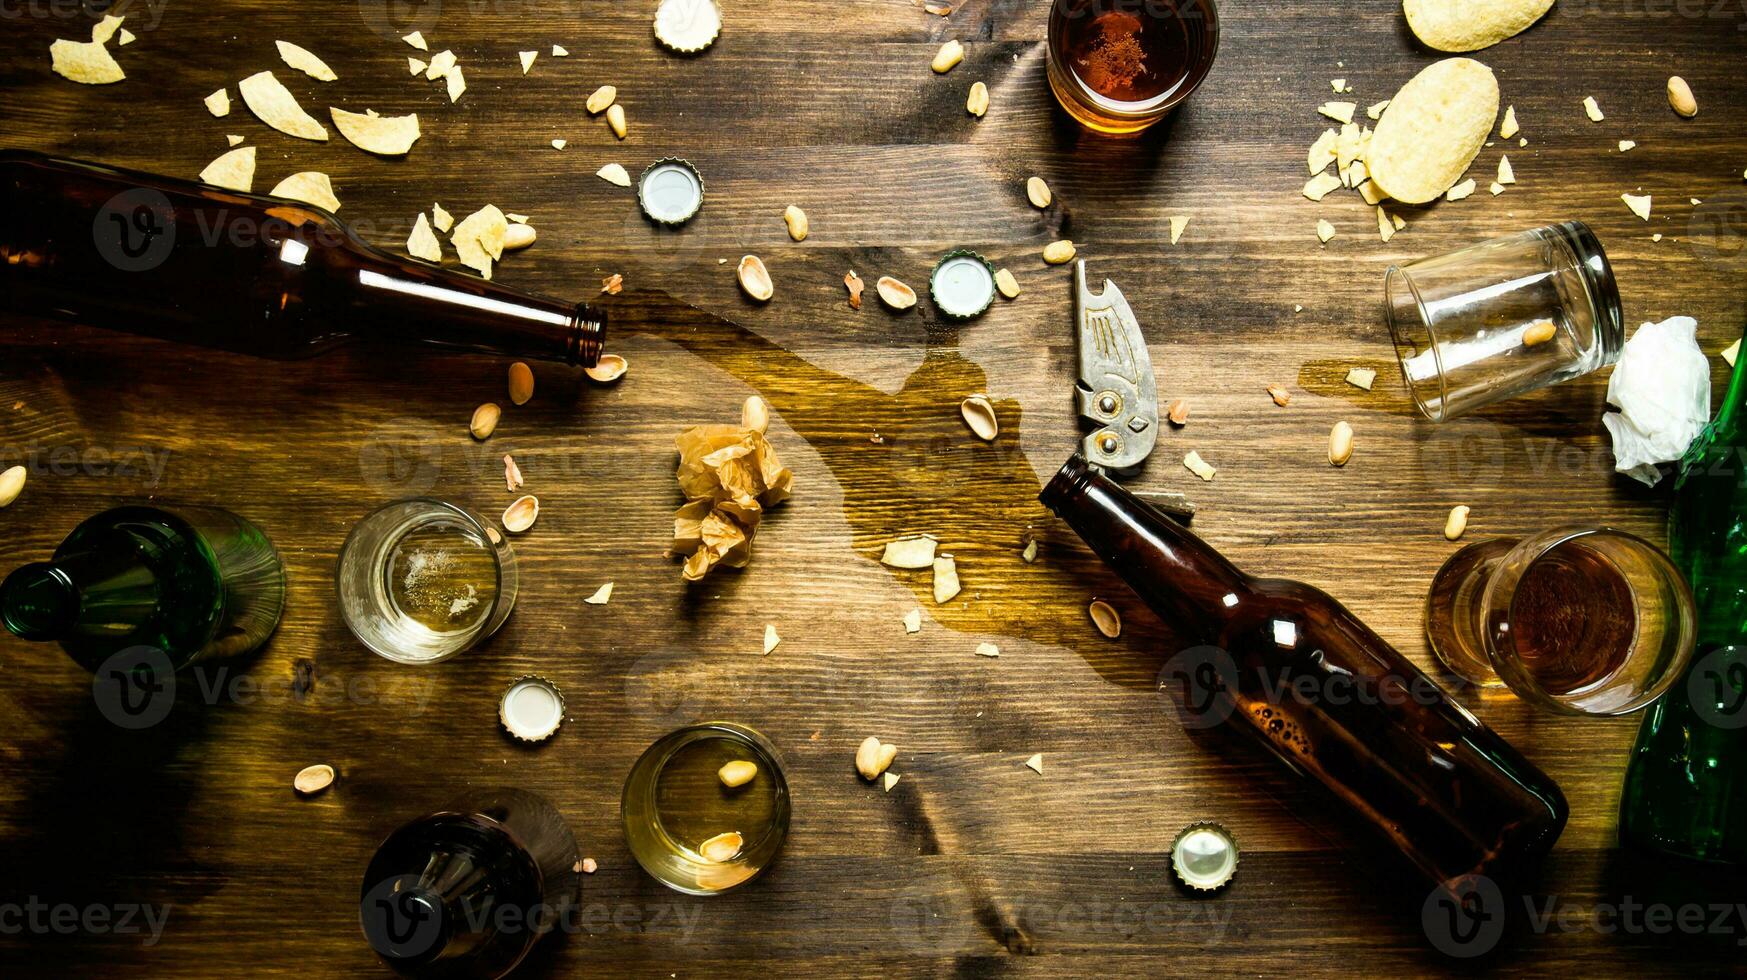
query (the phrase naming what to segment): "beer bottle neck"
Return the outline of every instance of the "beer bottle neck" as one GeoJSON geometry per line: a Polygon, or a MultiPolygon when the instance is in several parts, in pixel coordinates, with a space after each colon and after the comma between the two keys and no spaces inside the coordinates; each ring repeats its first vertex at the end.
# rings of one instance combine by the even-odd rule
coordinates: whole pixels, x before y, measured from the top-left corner
{"type": "Polygon", "coordinates": [[[1251,591],[1248,577],[1184,527],[1136,497],[1076,453],[1042,491],[1039,499],[1072,527],[1099,557],[1120,573],[1129,586],[1170,625],[1203,640],[1211,640],[1241,595],[1251,591]]]}
{"type": "Polygon", "coordinates": [[[489,353],[592,367],[600,357],[606,324],[606,311],[590,305],[546,298],[480,279],[442,270],[380,260],[341,263],[333,294],[341,308],[328,312],[358,338],[426,344],[452,350],[489,353]]]}
{"type": "Polygon", "coordinates": [[[145,564],[122,552],[81,551],[57,556],[52,562],[33,562],[17,568],[0,583],[0,620],[8,631],[21,638],[34,641],[62,640],[93,628],[112,633],[148,622],[157,610],[159,598],[156,577],[145,564]]]}

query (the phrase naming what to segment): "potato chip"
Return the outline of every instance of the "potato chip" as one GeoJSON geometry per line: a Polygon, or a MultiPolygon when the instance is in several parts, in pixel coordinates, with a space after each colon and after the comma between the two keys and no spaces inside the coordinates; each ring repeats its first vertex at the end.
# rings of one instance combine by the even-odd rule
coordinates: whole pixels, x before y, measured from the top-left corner
{"type": "Polygon", "coordinates": [[[417,114],[395,117],[378,116],[372,113],[358,114],[330,106],[330,114],[336,127],[347,141],[365,151],[381,155],[393,156],[406,154],[421,135],[417,114]]]}
{"type": "Polygon", "coordinates": [[[458,65],[449,69],[445,76],[448,96],[452,103],[456,103],[466,89],[466,85],[462,70],[458,65]]]}
{"type": "Polygon", "coordinates": [[[1383,100],[1368,107],[1366,111],[1368,117],[1374,121],[1380,119],[1381,115],[1388,105],[1390,100],[1383,100]]]}
{"type": "Polygon", "coordinates": [[[425,76],[427,80],[433,81],[447,74],[450,69],[456,66],[458,59],[452,50],[445,50],[433,56],[426,70],[425,76]]]}
{"type": "Polygon", "coordinates": [[[1309,171],[1312,175],[1321,174],[1336,158],[1337,132],[1329,128],[1320,135],[1310,148],[1307,160],[1309,171]]]}
{"type": "Polygon", "coordinates": [[[1313,177],[1305,184],[1302,192],[1304,197],[1319,202],[1331,192],[1341,187],[1342,183],[1340,179],[1327,173],[1320,173],[1313,177]]]}
{"type": "Polygon", "coordinates": [[[1319,113],[1344,124],[1351,123],[1357,107],[1356,103],[1331,101],[1323,104],[1318,109],[1319,113]]]}
{"type": "Polygon", "coordinates": [[[1170,241],[1173,245],[1177,244],[1188,224],[1191,219],[1187,216],[1182,216],[1172,216],[1169,218],[1170,232],[1170,241]]]}
{"type": "Polygon", "coordinates": [[[226,138],[228,146],[233,147],[239,146],[243,143],[245,138],[238,134],[227,134],[226,138]]]}
{"type": "Polygon", "coordinates": [[[1317,236],[1321,242],[1325,244],[1336,235],[1336,230],[1332,224],[1325,219],[1318,219],[1316,226],[1316,230],[1317,236]]]}
{"type": "Polygon", "coordinates": [[[441,246],[424,214],[420,212],[407,242],[407,250],[411,256],[430,262],[440,263],[442,259],[441,246]]]}
{"type": "Polygon", "coordinates": [[[1375,206],[1388,198],[1376,186],[1374,181],[1367,180],[1356,188],[1367,205],[1375,206]]]}
{"type": "Polygon", "coordinates": [[[103,17],[97,24],[93,25],[91,36],[92,41],[99,44],[105,44],[114,36],[124,20],[124,17],[111,14],[103,17]]]}
{"type": "Polygon", "coordinates": [[[136,40],[136,36],[131,32],[124,28],[119,31],[118,40],[117,39],[118,46],[124,46],[129,44],[136,40]]]}
{"type": "Polygon", "coordinates": [[[523,75],[527,75],[538,55],[538,51],[520,51],[518,54],[520,61],[523,75]]]}
{"type": "Polygon", "coordinates": [[[269,192],[272,196],[292,199],[317,206],[332,212],[338,211],[342,205],[334,193],[329,175],[312,171],[292,174],[281,181],[269,192]]]}
{"type": "Polygon", "coordinates": [[[567,140],[560,138],[554,138],[551,142],[552,147],[557,150],[563,150],[567,145],[567,140]]]}
{"type": "Polygon", "coordinates": [[[1476,189],[1477,185],[1475,179],[1469,178],[1449,188],[1445,196],[1447,201],[1454,202],[1462,200],[1472,195],[1476,189]]]}
{"type": "Polygon", "coordinates": [[[454,221],[453,216],[438,203],[434,203],[432,210],[432,222],[437,231],[447,233],[453,227],[454,221]]]}
{"type": "Polygon", "coordinates": [[[554,44],[551,48],[551,55],[554,57],[565,57],[569,55],[568,50],[562,46],[554,44]]]}
{"type": "Polygon", "coordinates": [[[424,73],[428,66],[426,62],[417,58],[409,56],[407,60],[410,74],[415,77],[424,73]]]}
{"type": "Polygon", "coordinates": [[[243,192],[251,191],[256,162],[256,147],[243,147],[228,151],[208,164],[198,177],[202,182],[215,186],[243,192]]]}
{"type": "Polygon", "coordinates": [[[338,76],[320,58],[300,46],[283,41],[275,41],[280,57],[290,67],[303,72],[311,77],[321,81],[336,81],[338,76]]]}
{"type": "Polygon", "coordinates": [[[1622,194],[1621,198],[1632,212],[1643,220],[1648,221],[1652,210],[1652,195],[1640,195],[1622,194]]]}
{"type": "Polygon", "coordinates": [[[415,31],[407,35],[403,36],[402,40],[406,43],[415,48],[422,51],[428,51],[427,43],[420,31],[415,31]]]}
{"type": "Polygon", "coordinates": [[[245,103],[254,114],[271,127],[285,134],[314,141],[327,141],[330,135],[322,124],[303,110],[294,97],[276,78],[271,71],[263,71],[242,80],[239,84],[239,90],[245,103]]]}
{"type": "Polygon", "coordinates": [[[1411,30],[1426,45],[1436,50],[1450,52],[1467,52],[1483,49],[1516,35],[1536,22],[1552,7],[1554,0],[1404,0],[1403,9],[1411,30]]]}
{"type": "Polygon", "coordinates": [[[610,163],[605,165],[597,171],[597,175],[608,182],[621,187],[630,187],[631,179],[625,168],[617,163],[610,163]]]}
{"type": "Polygon", "coordinates": [[[463,264],[478,271],[484,279],[491,279],[492,262],[501,257],[503,242],[509,224],[505,216],[496,206],[488,205],[463,219],[455,225],[451,240],[463,264]]]}
{"type": "Polygon", "coordinates": [[[72,81],[84,84],[107,84],[121,81],[127,76],[100,41],[80,42],[66,40],[54,40],[50,46],[52,66],[54,72],[72,81]]]}
{"type": "Polygon", "coordinates": [[[1499,132],[1500,138],[1507,139],[1515,137],[1520,130],[1513,105],[1507,107],[1499,132]]]}
{"type": "Polygon", "coordinates": [[[230,98],[226,89],[221,88],[208,96],[203,101],[205,106],[213,116],[221,118],[227,116],[231,110],[230,98]]]}
{"type": "Polygon", "coordinates": [[[1382,192],[1402,203],[1419,204],[1430,202],[1450,188],[1468,168],[1484,144],[1498,112],[1499,88],[1491,68],[1471,59],[1453,57],[1430,65],[1402,87],[1384,112],[1365,155],[1370,174],[1382,192]]]}
{"type": "Polygon", "coordinates": [[[1497,183],[1509,185],[1516,182],[1513,168],[1508,159],[1508,156],[1501,155],[1498,166],[1497,179],[1497,183]]]}

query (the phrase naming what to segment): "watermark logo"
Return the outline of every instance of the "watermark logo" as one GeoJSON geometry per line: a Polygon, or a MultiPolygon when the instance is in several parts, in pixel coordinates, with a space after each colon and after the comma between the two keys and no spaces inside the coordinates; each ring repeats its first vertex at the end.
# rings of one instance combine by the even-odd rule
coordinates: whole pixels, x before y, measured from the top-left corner
{"type": "Polygon", "coordinates": [[[152,188],[132,188],[118,193],[106,202],[93,219],[92,232],[94,244],[99,254],[116,269],[126,272],[143,272],[155,269],[167,259],[174,248],[177,234],[174,209],[166,195],[152,188]]]}
{"type": "Polygon", "coordinates": [[[428,31],[436,26],[442,11],[442,0],[358,0],[359,15],[367,29],[385,39],[397,40],[410,33],[428,31]]]}
{"type": "Polygon", "coordinates": [[[33,895],[22,902],[0,903],[0,935],[103,935],[126,936],[142,935],[141,946],[147,948],[158,945],[172,906],[143,903],[94,903],[82,906],[69,903],[50,904],[33,895]]]}
{"type": "Polygon", "coordinates": [[[134,646],[110,655],[97,669],[92,680],[93,697],[100,714],[117,727],[130,730],[142,730],[159,724],[169,715],[176,701],[176,678],[173,664],[165,651],[149,646],[134,646]]]}
{"type": "Polygon", "coordinates": [[[1470,875],[1454,879],[1434,889],[1427,895],[1421,910],[1423,931],[1429,942],[1442,953],[1455,958],[1470,958],[1482,955],[1496,948],[1504,934],[1506,923],[1505,897],[1496,882],[1484,875],[1470,875]]]}
{"type": "Polygon", "coordinates": [[[1736,273],[1747,271],[1747,194],[1736,188],[1712,196],[1691,208],[1684,240],[1694,257],[1709,266],[1720,271],[1736,273]]]}
{"type": "Polygon", "coordinates": [[[371,945],[385,956],[397,960],[416,960],[429,954],[442,941],[445,929],[440,906],[428,893],[418,888],[418,877],[410,873],[384,879],[367,891],[360,904],[361,925],[371,945]]]}
{"type": "Polygon", "coordinates": [[[1711,650],[1695,661],[1688,675],[1687,695],[1695,713],[1702,721],[1716,728],[1731,730],[1747,727],[1747,646],[1723,646],[1711,650]]]}
{"type": "Polygon", "coordinates": [[[1202,645],[1188,648],[1171,657],[1162,667],[1157,681],[1160,692],[1175,692],[1176,697],[1167,699],[1178,709],[1180,723],[1187,729],[1200,730],[1213,728],[1228,721],[1234,709],[1236,691],[1239,685],[1238,667],[1234,659],[1227,651],[1215,646],[1202,645]]]}
{"type": "Polygon", "coordinates": [[[907,950],[936,957],[958,954],[969,950],[973,941],[974,916],[952,880],[942,877],[929,884],[922,884],[903,889],[891,903],[889,918],[890,929],[899,944],[907,950]]]}
{"type": "Polygon", "coordinates": [[[436,485],[443,468],[444,450],[442,436],[431,426],[417,418],[398,418],[375,428],[359,448],[359,465],[364,482],[373,490],[386,496],[414,496],[428,492],[436,485]]]}

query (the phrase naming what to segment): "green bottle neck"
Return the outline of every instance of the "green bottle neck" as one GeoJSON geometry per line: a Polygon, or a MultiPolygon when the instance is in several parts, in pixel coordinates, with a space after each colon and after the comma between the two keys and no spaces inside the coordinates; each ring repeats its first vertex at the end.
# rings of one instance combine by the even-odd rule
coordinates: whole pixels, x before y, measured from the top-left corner
{"type": "Polygon", "coordinates": [[[53,641],[93,635],[124,636],[152,622],[159,612],[159,579],[136,551],[109,540],[101,546],[58,553],[51,561],[30,563],[15,570],[0,583],[0,624],[19,638],[34,641],[53,641]]]}
{"type": "Polygon", "coordinates": [[[78,622],[81,600],[79,589],[65,570],[51,563],[31,563],[17,569],[0,584],[0,618],[6,629],[22,639],[37,641],[56,640],[70,634],[78,622]]]}

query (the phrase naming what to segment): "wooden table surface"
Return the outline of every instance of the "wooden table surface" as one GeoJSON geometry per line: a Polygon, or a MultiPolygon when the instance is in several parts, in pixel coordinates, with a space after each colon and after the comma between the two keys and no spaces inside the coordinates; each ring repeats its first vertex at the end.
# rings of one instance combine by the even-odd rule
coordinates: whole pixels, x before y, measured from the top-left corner
{"type": "MultiPolygon", "coordinates": [[[[1408,228],[1385,245],[1357,195],[1304,200],[1304,149],[1327,123],[1314,110],[1344,76],[1361,106],[1383,99],[1436,56],[1416,44],[1393,4],[1227,3],[1219,59],[1204,88],[1168,123],[1127,142],[1082,133],[1055,108],[1044,78],[1044,3],[972,0],[943,20],[911,0],[726,0],[722,39],[702,57],[676,58],[652,41],[648,0],[132,3],[122,84],[80,87],[49,72],[48,42],[88,32],[77,4],[7,4],[0,32],[0,143],[192,177],[238,133],[261,150],[257,190],[298,169],[331,173],[347,220],[395,251],[432,200],[460,216],[488,202],[531,215],[541,240],[499,267],[502,282],[581,299],[621,272],[610,345],[632,368],[613,388],[546,365],[535,397],[480,445],[465,430],[475,404],[504,398],[505,361],[359,348],[292,365],[206,352],[79,327],[9,321],[0,366],[0,465],[27,462],[31,482],[3,521],[9,566],[44,557],[79,520],[125,497],[214,501],[258,521],[282,550],[291,583],[285,619],[259,658],[183,686],[169,721],[140,733],[113,728],[94,707],[86,674],[52,647],[0,641],[0,902],[168,908],[160,938],[82,927],[0,930],[9,974],[143,968],[154,975],[384,975],[358,933],[358,884],[384,834],[473,787],[513,784],[554,800],[601,869],[585,880],[583,928],[537,948],[525,975],[707,975],[1440,973],[1471,968],[1431,949],[1419,914],[1422,896],[1318,797],[1254,751],[1189,738],[1152,687],[1176,641],[1034,496],[1075,446],[1070,272],[1041,262],[1043,244],[1065,236],[1130,298],[1148,339],[1163,399],[1186,398],[1193,413],[1130,486],[1192,494],[1198,532],[1245,569],[1321,585],[1427,670],[1421,608],[1454,503],[1473,507],[1468,540],[1526,534],[1560,523],[1606,523],[1661,541],[1667,497],[1612,474],[1600,375],[1442,426],[1415,418],[1395,371],[1378,301],[1386,265],[1561,219],[1589,221],[1614,261],[1629,323],[1694,315],[1709,354],[1740,334],[1747,223],[1747,12],[1732,4],[1566,0],[1529,32],[1485,52],[1530,144],[1509,150],[1519,182],[1498,198],[1483,192],[1503,145],[1481,151],[1473,199],[1404,210],[1408,228]],[[544,510],[517,548],[524,577],[518,609],[492,642],[436,668],[400,667],[366,651],[340,621],[331,584],[337,549],[355,520],[388,499],[431,492],[496,515],[508,502],[499,457],[513,451],[544,510]],[[750,723],[779,746],[796,805],[779,864],[751,887],[709,900],[672,894],[634,865],[619,829],[620,783],[642,748],[677,725],[711,717],[750,723]],[[772,441],[795,472],[796,493],[762,527],[751,567],[687,587],[664,551],[677,494],[672,439],[687,425],[733,421],[753,391],[773,404],[772,441]],[[308,106],[419,112],[425,136],[402,161],[276,134],[242,108],[214,120],[201,97],[271,67],[308,106]],[[965,326],[844,303],[844,272],[924,283],[935,259],[963,245],[1014,271],[1025,293],[965,326]],[[708,182],[708,205],[682,232],[657,231],[596,169],[615,160],[634,172],[667,154],[694,160],[708,182]],[[1201,901],[1171,884],[1165,850],[1178,828],[1202,818],[1230,826],[1244,857],[1228,891],[1201,901]],[[562,732],[538,748],[511,742],[494,716],[504,686],[528,671],[553,678],[570,700],[562,732]],[[924,577],[878,564],[884,541],[929,532],[957,555],[966,593],[936,607],[924,577]],[[411,28],[458,54],[470,87],[457,105],[405,69],[411,28]],[[869,733],[900,746],[891,793],[856,778],[853,749],[869,733]],[[755,307],[734,286],[734,260],[758,252],[778,283],[774,302],[755,307]],[[998,402],[1002,436],[979,444],[958,419],[957,402],[981,390],[998,402]],[[601,83],[617,84],[631,134],[619,143],[582,102],[601,83]],[[279,63],[274,38],[310,47],[341,76],[324,86],[279,63]],[[1665,104],[1664,79],[1676,70],[1691,81],[1703,111],[1682,121],[1665,104]],[[1343,418],[1357,431],[1357,454],[1343,470],[1325,463],[1326,432],[1343,418]],[[340,770],[334,788],[299,800],[290,777],[316,761],[340,770]],[[1102,595],[1126,616],[1119,641],[1097,636],[1083,610],[1102,595]],[[956,36],[968,55],[947,77],[929,72],[933,51],[956,36]],[[780,214],[792,202],[811,215],[812,237],[791,243],[780,214]],[[1059,203],[1034,210],[1022,187],[1032,173],[1049,179],[1059,203]],[[1192,448],[1220,468],[1206,485],[1177,462],[1192,448]],[[974,80],[993,93],[982,121],[962,108],[974,80]],[[1341,383],[1349,365],[1379,370],[1373,393],[1341,383]],[[1647,224],[1618,199],[1641,188],[1656,200],[1647,224]],[[1169,216],[1192,218],[1181,242],[1169,245],[1169,216]],[[1028,533],[1043,541],[1035,565],[1018,557],[1028,533]],[[1319,216],[1340,230],[1324,248],[1312,231],[1319,216]],[[1607,121],[1585,119],[1583,96],[1599,98],[1607,121]],[[662,292],[729,319],[678,311],[662,292]],[[612,580],[609,605],[580,599],[612,580]],[[524,78],[515,52],[543,52],[524,78]],[[760,656],[767,622],[784,642],[760,656]],[[920,635],[900,622],[919,603],[920,635]]],[[[1556,719],[1503,695],[1461,699],[1561,783],[1572,809],[1534,907],[1557,914],[1480,961],[1516,973],[1736,970],[1747,919],[1709,937],[1611,927],[1610,907],[1654,898],[1614,843],[1620,779],[1638,719],[1556,719]]],[[[1692,876],[1667,902],[1710,901],[1692,876]]]]}

